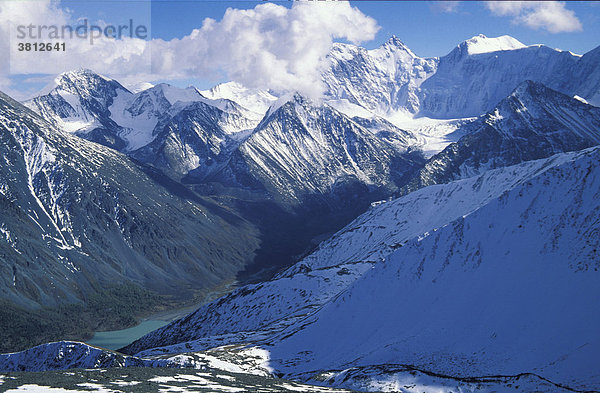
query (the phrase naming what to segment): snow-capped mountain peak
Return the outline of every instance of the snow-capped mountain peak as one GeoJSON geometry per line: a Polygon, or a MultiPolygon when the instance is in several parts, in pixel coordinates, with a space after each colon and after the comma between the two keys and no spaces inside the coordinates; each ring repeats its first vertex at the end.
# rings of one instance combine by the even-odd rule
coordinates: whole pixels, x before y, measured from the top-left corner
{"type": "Polygon", "coordinates": [[[143,82],[132,83],[134,84],[129,84],[126,86],[128,90],[135,94],[139,93],[146,90],[153,88],[155,85],[149,82],[147,82],[141,81],[143,82]]]}
{"type": "Polygon", "coordinates": [[[259,89],[253,89],[247,88],[241,84],[236,82],[228,82],[226,83],[222,83],[208,90],[200,91],[200,94],[207,98],[212,100],[225,99],[233,101],[254,112],[264,114],[273,103],[278,98],[270,91],[259,89]]]}
{"type": "MultiPolygon", "coordinates": [[[[263,188],[287,203],[295,205],[302,202],[307,195],[342,195],[344,191],[359,185],[361,190],[355,189],[356,195],[382,190],[391,185],[393,180],[412,168],[413,160],[420,161],[419,157],[404,157],[406,146],[398,147],[395,143],[379,137],[364,126],[326,104],[293,93],[278,100],[270,109],[251,135],[243,142],[222,174],[233,181],[244,181],[243,186],[256,187],[245,179],[257,174],[263,188]],[[396,158],[407,165],[396,168],[390,165],[396,158]],[[235,174],[243,173],[248,172],[247,176],[234,178],[235,174]]],[[[393,141],[401,141],[401,136],[391,135],[393,141]]]]}
{"type": "Polygon", "coordinates": [[[63,72],[57,75],[54,80],[58,86],[63,81],[75,80],[83,78],[92,78],[94,79],[99,78],[107,81],[111,79],[101,75],[89,69],[85,68],[81,68],[77,69],[63,72]]]}
{"type": "Polygon", "coordinates": [[[295,92],[289,93],[283,95],[273,102],[271,106],[268,109],[264,117],[263,121],[261,123],[268,119],[282,107],[286,105],[293,105],[296,103],[301,103],[306,99],[302,97],[299,93],[295,92]]]}
{"type": "MultiPolygon", "coordinates": [[[[87,68],[66,72],[57,76],[55,83],[46,89],[47,94],[39,96],[25,103],[30,108],[63,129],[98,143],[106,145],[120,151],[131,152],[140,149],[153,141],[160,131],[154,130],[160,121],[167,122],[180,111],[192,104],[202,103],[207,106],[205,113],[211,112],[214,119],[218,118],[218,126],[228,133],[233,133],[254,128],[262,118],[264,112],[255,112],[225,97],[205,96],[195,87],[180,88],[166,83],[161,83],[133,93],[116,81],[97,74],[87,68]]],[[[238,86],[238,91],[242,91],[244,87],[238,86]]]]}
{"type": "Polygon", "coordinates": [[[331,58],[338,61],[349,61],[353,59],[358,53],[362,51],[367,51],[363,48],[359,47],[355,45],[343,43],[333,43],[330,53],[327,55],[331,58]]]}
{"type": "Polygon", "coordinates": [[[393,35],[389,39],[378,48],[371,52],[378,51],[386,51],[390,52],[401,51],[408,53],[412,57],[417,57],[397,36],[393,35]]]}
{"type": "MultiPolygon", "coordinates": [[[[507,98],[500,102],[500,106],[504,100],[518,100],[522,101],[524,106],[523,110],[528,110],[525,106],[527,101],[532,101],[544,103],[551,99],[555,100],[563,94],[549,88],[542,83],[530,80],[524,80],[515,88],[507,98]]],[[[572,101],[566,97],[562,97],[568,101],[572,101]]]]}
{"type": "Polygon", "coordinates": [[[126,95],[131,95],[132,93],[116,81],[100,75],[88,69],[80,69],[59,74],[53,83],[46,87],[47,94],[36,97],[24,104],[64,130],[81,135],[87,135],[88,139],[116,148],[122,148],[124,143],[121,139],[116,137],[116,130],[118,126],[110,117],[110,113],[108,109],[113,103],[116,97],[126,95]]]}
{"type": "Polygon", "coordinates": [[[465,48],[467,53],[470,55],[493,52],[519,49],[527,47],[522,43],[513,37],[506,35],[495,37],[487,37],[482,34],[480,34],[465,41],[457,46],[460,48],[465,48]]]}
{"type": "Polygon", "coordinates": [[[160,92],[167,100],[172,105],[179,101],[184,102],[192,102],[197,101],[204,97],[201,94],[195,87],[191,86],[184,88],[180,88],[164,83],[160,83],[152,88],[160,92]]]}
{"type": "Polygon", "coordinates": [[[55,90],[61,90],[71,92],[84,90],[93,91],[106,86],[110,86],[117,90],[121,89],[125,91],[129,91],[115,80],[109,78],[99,74],[89,69],[82,68],[62,73],[57,76],[54,81],[55,86],[55,90]]]}
{"type": "Polygon", "coordinates": [[[393,36],[378,48],[366,51],[382,71],[389,73],[396,79],[400,78],[400,80],[406,79],[404,75],[408,72],[415,74],[414,68],[422,64],[425,60],[415,55],[397,36],[393,36]]]}
{"type": "Polygon", "coordinates": [[[438,58],[429,59],[421,58],[416,55],[403,43],[397,37],[393,36],[378,48],[370,50],[347,44],[335,44],[328,56],[329,65],[323,74],[323,80],[327,88],[329,98],[340,100],[344,99],[353,104],[361,106],[383,117],[399,112],[417,113],[419,108],[417,93],[420,84],[436,71],[438,58]]]}

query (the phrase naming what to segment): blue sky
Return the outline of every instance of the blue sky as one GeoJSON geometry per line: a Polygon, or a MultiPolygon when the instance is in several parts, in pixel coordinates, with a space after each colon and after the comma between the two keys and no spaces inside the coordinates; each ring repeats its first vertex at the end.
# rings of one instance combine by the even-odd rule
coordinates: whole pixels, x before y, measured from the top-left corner
{"type": "Polygon", "coordinates": [[[134,0],[0,0],[0,22],[15,21],[14,9],[7,11],[5,4],[30,6],[25,12],[17,12],[18,20],[26,21],[29,12],[36,23],[56,23],[66,17],[72,23],[82,18],[113,24],[125,23],[130,18],[150,28],[151,38],[159,43],[145,53],[121,42],[90,46],[78,41],[70,44],[64,59],[44,61],[41,56],[12,52],[17,44],[10,43],[11,62],[10,73],[2,75],[3,65],[0,57],[0,89],[13,93],[31,93],[47,84],[56,73],[79,67],[90,68],[130,85],[143,81],[168,82],[180,86],[194,85],[203,89],[231,79],[263,87],[294,86],[299,89],[315,83],[315,72],[308,72],[306,68],[316,68],[316,62],[326,54],[332,41],[355,41],[369,49],[379,46],[394,34],[420,57],[444,56],[462,41],[478,34],[493,37],[508,34],[527,45],[540,43],[551,47],[583,54],[600,45],[600,2],[497,2],[455,1],[451,2],[421,1],[349,1],[358,11],[329,2],[310,2],[310,7],[331,9],[330,15],[306,12],[292,12],[292,8],[300,8],[295,1],[278,1],[134,0]],[[201,26],[207,17],[216,20],[216,29],[206,29],[201,26]],[[228,19],[223,16],[228,8],[236,10],[256,10],[256,13],[232,12],[228,19]],[[272,17],[273,12],[281,14],[285,22],[280,27],[272,17]],[[304,31],[296,32],[288,26],[298,22],[304,31]],[[240,27],[229,28],[237,23],[249,25],[247,31],[240,27]],[[198,37],[189,36],[194,29],[202,29],[198,37]],[[276,3],[267,13],[265,3],[276,3]],[[27,55],[20,64],[14,57],[27,55]],[[267,31],[264,37],[256,31],[267,31]],[[15,70],[26,70],[19,76],[15,70]]]}
{"type": "MultiPolygon", "coordinates": [[[[382,1],[366,0],[349,2],[377,21],[381,28],[374,39],[361,45],[369,49],[377,47],[394,35],[398,37],[419,56],[428,57],[442,56],[448,53],[459,43],[478,34],[483,34],[489,37],[504,35],[511,35],[527,45],[540,43],[551,47],[583,54],[600,45],[600,2],[569,2],[567,8],[573,10],[583,25],[583,31],[551,33],[543,29],[535,29],[513,22],[510,18],[494,15],[480,2],[473,1],[453,2],[456,9],[444,12],[436,3],[424,1],[382,1]]],[[[228,7],[246,9],[253,8],[261,2],[251,1],[208,1],[204,0],[188,1],[152,1],[152,27],[153,37],[168,39],[180,37],[199,26],[199,20],[208,17],[219,20],[228,7]]],[[[182,86],[191,84],[208,86],[212,82],[194,79],[174,81],[182,86]]],[[[292,1],[275,1],[275,3],[289,7],[292,1]]]]}
{"type": "MultiPolygon", "coordinates": [[[[419,56],[427,57],[440,56],[446,54],[459,43],[480,33],[490,37],[508,34],[518,39],[525,44],[541,44],[582,54],[600,45],[600,2],[578,1],[567,2],[566,9],[573,10],[583,25],[583,30],[578,32],[550,33],[542,29],[537,30],[512,22],[510,18],[492,15],[482,2],[472,1],[456,2],[456,9],[452,12],[442,12],[436,5],[426,1],[387,1],[366,0],[349,2],[377,21],[381,29],[374,40],[363,44],[367,49],[377,47],[392,35],[396,35],[419,56]]],[[[208,1],[202,0],[188,1],[169,0],[152,2],[152,36],[167,39],[181,37],[199,26],[199,22],[205,17],[220,19],[227,7],[246,9],[252,8],[262,2],[250,1],[208,1]]],[[[289,7],[292,1],[275,1],[275,3],[289,7]]]]}

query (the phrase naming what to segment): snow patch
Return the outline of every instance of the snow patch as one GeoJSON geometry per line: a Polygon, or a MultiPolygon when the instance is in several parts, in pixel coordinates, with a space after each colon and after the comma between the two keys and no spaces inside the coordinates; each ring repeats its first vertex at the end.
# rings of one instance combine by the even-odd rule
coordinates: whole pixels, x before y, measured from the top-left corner
{"type": "Polygon", "coordinates": [[[354,117],[359,117],[368,119],[372,118],[376,115],[363,107],[356,104],[352,103],[346,99],[339,99],[335,100],[328,100],[324,102],[329,105],[338,111],[346,115],[351,118],[354,117]]]}
{"type": "Polygon", "coordinates": [[[277,99],[277,97],[267,90],[255,89],[250,89],[245,87],[239,83],[235,82],[226,82],[218,85],[208,90],[200,91],[203,96],[213,100],[220,99],[227,99],[235,102],[243,107],[255,112],[258,113],[264,114],[268,109],[277,99]]]}
{"type": "Polygon", "coordinates": [[[469,55],[479,54],[500,51],[512,50],[524,48],[527,46],[515,39],[515,38],[505,35],[493,38],[489,38],[482,34],[471,38],[463,43],[466,47],[469,55]]]}

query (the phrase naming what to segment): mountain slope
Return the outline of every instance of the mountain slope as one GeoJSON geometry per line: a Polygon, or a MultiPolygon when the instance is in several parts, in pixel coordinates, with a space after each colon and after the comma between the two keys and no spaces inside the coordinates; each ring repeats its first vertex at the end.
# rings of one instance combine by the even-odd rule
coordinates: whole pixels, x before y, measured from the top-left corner
{"type": "Polygon", "coordinates": [[[464,137],[453,143],[431,158],[403,191],[407,192],[428,185],[448,182],[455,179],[468,177],[486,170],[515,164],[524,161],[547,157],[560,152],[573,151],[600,144],[600,109],[586,104],[534,82],[526,81],[521,84],[493,110],[474,122],[465,126],[464,137]]]}
{"type": "Polygon", "coordinates": [[[179,103],[171,107],[159,120],[153,132],[154,138],[150,143],[130,153],[132,157],[161,169],[176,178],[180,178],[187,175],[193,170],[196,177],[204,178],[210,173],[215,171],[221,166],[215,165],[215,161],[223,161],[239,143],[236,132],[254,128],[257,122],[246,117],[243,109],[233,102],[222,101],[223,110],[213,105],[201,101],[195,102],[179,103]]]}
{"type": "Polygon", "coordinates": [[[116,81],[99,75],[90,70],[82,69],[61,74],[55,79],[54,86],[48,93],[27,101],[25,105],[62,129],[87,139],[124,152],[131,152],[146,146],[157,138],[167,122],[188,104],[205,105],[222,115],[213,121],[230,134],[255,127],[262,117],[262,113],[257,113],[242,107],[229,99],[220,97],[210,98],[204,97],[194,86],[183,89],[163,83],[135,93],[130,92],[116,81]]]}
{"type": "Polygon", "coordinates": [[[351,392],[344,389],[327,387],[343,385],[358,391],[391,391],[409,393],[449,393],[458,391],[484,393],[502,392],[519,393],[525,391],[535,391],[539,393],[570,393],[572,389],[557,385],[534,374],[524,374],[513,376],[497,376],[461,379],[427,372],[408,366],[374,366],[324,372],[312,375],[307,384],[273,378],[267,371],[247,368],[258,356],[244,364],[236,365],[226,353],[217,351],[194,358],[183,356],[162,359],[144,359],[124,356],[110,351],[105,351],[76,342],[51,343],[18,353],[0,356],[0,372],[12,372],[8,375],[0,374],[0,386],[5,389],[45,391],[60,388],[78,391],[82,389],[102,389],[113,392],[143,392],[164,390],[220,392],[245,391],[275,392],[351,392]],[[23,370],[36,372],[13,372],[23,370]],[[376,378],[386,375],[384,380],[376,378]]]}
{"type": "Polygon", "coordinates": [[[538,82],[569,95],[579,95],[592,103],[596,102],[599,89],[596,69],[597,49],[582,56],[540,45],[526,46],[510,36],[491,38],[479,35],[461,43],[445,56],[433,58],[422,58],[416,55],[394,36],[379,48],[371,50],[344,44],[335,44],[328,57],[328,63],[322,77],[327,88],[326,95],[329,99],[344,100],[390,119],[400,119],[416,115],[440,119],[463,118],[477,116],[493,109],[495,105],[526,79],[538,82]]]}
{"type": "Polygon", "coordinates": [[[564,81],[565,85],[563,90],[582,97],[586,99],[589,104],[596,106],[600,106],[600,70],[598,66],[600,59],[600,46],[583,55],[573,70],[571,76],[564,81]]]}
{"type": "Polygon", "coordinates": [[[120,136],[121,128],[111,117],[111,113],[108,109],[113,103],[116,97],[120,95],[131,95],[131,93],[116,81],[99,75],[89,70],[82,69],[77,71],[62,73],[55,79],[54,86],[47,94],[36,97],[26,103],[28,107],[38,113],[47,120],[65,130],[84,137],[89,140],[120,150],[126,148],[126,141],[120,136]]]}
{"type": "MultiPolygon", "coordinates": [[[[338,111],[327,105],[319,105],[297,94],[290,99],[273,106],[258,126],[234,153],[228,165],[218,176],[243,186],[263,188],[276,198],[292,202],[299,201],[304,197],[334,195],[343,195],[347,192],[365,194],[372,191],[393,189],[395,182],[413,172],[423,159],[417,154],[407,154],[409,144],[403,145],[400,135],[396,144],[388,143],[338,111]]],[[[387,191],[381,191],[384,196],[387,191]]]]}
{"type": "MultiPolygon", "coordinates": [[[[580,152],[555,156],[545,162],[542,170],[479,209],[409,241],[368,272],[349,289],[300,324],[291,327],[267,346],[274,368],[291,372],[391,363],[409,364],[437,373],[458,376],[487,375],[507,375],[524,372],[533,372],[558,383],[578,389],[599,389],[600,375],[596,367],[600,343],[596,333],[599,327],[598,304],[590,300],[599,297],[600,208],[598,194],[600,188],[599,149],[593,148],[580,152]]],[[[521,171],[529,163],[492,172],[521,171]]]]}
{"type": "Polygon", "coordinates": [[[253,227],[232,213],[221,208],[209,200],[202,199],[150,168],[138,167],[122,154],[57,130],[34,113],[2,94],[0,98],[0,148],[2,152],[0,192],[0,203],[2,207],[0,249],[0,268],[3,272],[0,287],[2,300],[28,310],[72,304],[87,304],[104,290],[130,284],[163,294],[169,294],[180,300],[192,297],[195,291],[209,288],[231,278],[250,261],[257,244],[253,227]]]}
{"type": "MultiPolygon", "coordinates": [[[[125,144],[119,149],[137,161],[153,167],[199,193],[216,198],[226,206],[230,206],[256,225],[261,232],[261,248],[256,257],[256,270],[247,274],[271,271],[290,264],[313,247],[314,239],[334,232],[366,209],[371,201],[384,198],[414,174],[424,160],[412,145],[417,139],[380,118],[367,123],[351,119],[326,105],[299,98],[299,104],[289,97],[273,104],[275,97],[268,92],[248,89],[234,83],[227,83],[205,92],[208,98],[194,88],[180,89],[162,83],[137,93],[119,91],[105,109],[116,126],[115,133],[125,144]],[[236,99],[260,111],[267,105],[274,106],[267,116],[241,106],[229,98],[236,99]],[[286,114],[281,107],[291,108],[286,114]],[[271,212],[267,217],[259,212],[271,212]]],[[[92,75],[92,71],[77,71],[71,75],[92,75]]],[[[59,96],[64,93],[60,85],[54,89],[59,96]]],[[[57,106],[46,110],[57,112],[63,107],[57,106]]]]}
{"type": "Polygon", "coordinates": [[[480,176],[446,184],[427,187],[393,201],[378,205],[326,242],[316,252],[270,281],[241,288],[184,318],[147,335],[124,350],[130,354],[146,349],[141,356],[186,352],[242,343],[269,351],[269,364],[276,373],[302,379],[313,377],[317,371],[329,379],[327,371],[378,365],[380,373],[367,372],[348,385],[345,377],[335,381],[342,386],[372,385],[391,390],[398,364],[411,365],[421,370],[454,378],[488,375],[515,375],[530,371],[557,383],[577,389],[598,389],[600,377],[594,368],[600,343],[597,339],[597,306],[588,300],[598,297],[600,209],[598,195],[600,176],[597,165],[600,149],[593,148],[580,152],[559,154],[553,157],[489,171],[480,176]]]}
{"type": "Polygon", "coordinates": [[[147,361],[137,358],[123,355],[113,352],[97,348],[78,342],[55,342],[38,346],[21,352],[5,354],[0,354],[0,368],[3,372],[26,371],[33,371],[37,372],[51,370],[56,370],[76,368],[92,368],[162,366],[166,366],[167,361],[147,361]]]}
{"type": "Polygon", "coordinates": [[[418,113],[420,104],[417,95],[418,85],[436,71],[438,59],[424,59],[417,56],[395,36],[378,48],[370,51],[353,45],[336,43],[328,56],[329,64],[323,74],[323,80],[327,88],[327,95],[334,99],[346,99],[350,102],[361,106],[377,114],[384,115],[390,111],[402,110],[411,113],[418,113]]]}
{"type": "Polygon", "coordinates": [[[576,64],[580,57],[571,53],[552,49],[542,45],[536,45],[514,49],[480,53],[477,47],[490,44],[493,39],[480,36],[475,44],[472,39],[460,44],[446,56],[441,57],[435,74],[422,83],[419,98],[421,105],[420,115],[439,118],[451,118],[477,116],[490,110],[522,82],[528,80],[539,82],[551,87],[558,87],[576,64]]]}
{"type": "MultiPolygon", "coordinates": [[[[539,173],[561,162],[553,159],[526,162],[519,167],[487,172],[480,176],[442,185],[437,185],[418,190],[401,198],[374,206],[320,245],[314,252],[268,281],[241,288],[186,317],[154,332],[134,343],[125,350],[133,354],[149,348],[165,346],[196,339],[200,348],[218,343],[230,343],[247,340],[250,334],[242,332],[260,332],[259,337],[270,336],[312,313],[351,286],[366,272],[411,239],[469,214],[539,173]]],[[[168,351],[178,351],[174,346],[168,351]]]]}

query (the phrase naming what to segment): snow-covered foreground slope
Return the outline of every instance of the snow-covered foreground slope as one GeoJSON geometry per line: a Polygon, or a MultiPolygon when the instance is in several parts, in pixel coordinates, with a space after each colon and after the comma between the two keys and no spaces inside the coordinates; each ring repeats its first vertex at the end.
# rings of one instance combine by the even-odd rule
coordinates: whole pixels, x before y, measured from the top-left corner
{"type": "Polygon", "coordinates": [[[561,387],[533,375],[528,375],[477,378],[462,380],[427,373],[408,367],[376,367],[327,372],[313,376],[313,381],[306,383],[275,378],[268,376],[225,370],[209,366],[199,368],[159,367],[129,367],[123,367],[58,370],[32,373],[28,372],[12,372],[0,374],[0,389],[7,392],[45,392],[68,393],[86,392],[127,393],[155,393],[171,391],[182,392],[261,392],[265,393],[306,392],[325,392],[350,393],[349,390],[323,386],[327,385],[338,385],[343,380],[345,385],[352,385],[354,389],[361,391],[379,391],[392,388],[395,392],[412,393],[453,393],[457,392],[470,393],[520,393],[524,392],[551,393],[570,393],[574,390],[561,387]],[[384,381],[370,382],[361,377],[370,374],[382,375],[382,371],[392,375],[384,381]]]}
{"type": "Polygon", "coordinates": [[[355,220],[319,246],[315,252],[269,281],[244,287],[188,316],[141,339],[128,349],[129,354],[144,349],[223,334],[223,338],[212,337],[202,348],[231,340],[245,340],[248,335],[233,336],[228,334],[259,330],[265,326],[270,330],[280,330],[287,325],[313,312],[326,302],[346,289],[374,264],[381,261],[406,241],[470,213],[529,178],[549,164],[545,161],[534,161],[515,169],[488,172],[482,176],[419,190],[404,197],[376,206],[355,220]]]}
{"type": "Polygon", "coordinates": [[[80,368],[134,367],[152,367],[167,366],[168,361],[148,361],[91,346],[78,342],[63,341],[39,345],[30,349],[20,352],[5,354],[0,354],[0,371],[4,372],[21,371],[41,371],[80,368]]]}
{"type": "Polygon", "coordinates": [[[350,389],[366,392],[436,393],[522,393],[526,392],[545,393],[568,393],[577,391],[566,386],[562,386],[532,373],[526,373],[510,376],[491,376],[460,378],[424,371],[409,365],[377,365],[375,366],[357,367],[341,370],[333,370],[314,374],[310,373],[298,378],[307,379],[307,383],[313,383],[325,386],[343,386],[350,389]]]}
{"type": "Polygon", "coordinates": [[[295,312],[308,312],[302,308],[316,308],[342,291],[373,264],[379,262],[405,242],[424,233],[443,226],[476,210],[510,190],[549,168],[564,164],[564,160],[573,158],[569,155],[563,156],[559,155],[547,160],[531,161],[518,166],[487,172],[481,176],[450,183],[425,188],[393,201],[376,206],[325,242],[321,244],[318,250],[272,280],[259,284],[242,288],[191,315],[144,338],[132,346],[137,350],[218,334],[256,330],[295,312]],[[160,337],[167,341],[161,342],[160,337]]]}
{"type": "Polygon", "coordinates": [[[349,390],[323,387],[269,377],[221,370],[205,366],[201,369],[164,367],[155,368],[126,365],[126,367],[100,368],[95,367],[30,373],[31,372],[3,372],[0,376],[0,390],[4,392],[17,393],[29,392],[34,393],[76,393],[81,392],[122,393],[203,392],[209,393],[224,392],[229,393],[242,392],[281,393],[295,392],[350,393],[349,390]]]}
{"type": "Polygon", "coordinates": [[[158,295],[175,295],[180,302],[231,279],[251,261],[258,244],[255,227],[214,202],[187,191],[182,185],[133,162],[126,156],[113,150],[71,135],[59,130],[25,107],[0,92],[0,299],[0,351],[21,349],[45,341],[66,337],[82,337],[98,327],[110,329],[133,323],[136,314],[149,311],[162,301],[158,295]]]}
{"type": "MultiPolygon", "coordinates": [[[[318,312],[285,331],[265,348],[271,352],[271,365],[274,369],[292,373],[303,371],[394,363],[410,364],[432,372],[463,377],[478,375],[513,375],[524,372],[533,372],[558,383],[581,389],[600,389],[600,371],[596,366],[600,360],[600,304],[595,300],[600,298],[600,169],[598,165],[600,149],[594,148],[578,153],[557,156],[547,161],[543,170],[478,209],[439,228],[433,228],[408,242],[370,270],[348,290],[321,308],[318,312]]],[[[500,170],[514,170],[532,164],[500,170]]]]}
{"type": "MultiPolygon", "coordinates": [[[[268,364],[276,373],[308,380],[324,370],[342,370],[354,367],[409,364],[431,375],[465,378],[489,375],[513,375],[532,373],[561,384],[580,389],[599,389],[600,376],[595,366],[600,348],[598,311],[599,281],[600,181],[600,147],[486,172],[481,176],[424,188],[403,197],[374,207],[325,243],[313,254],[269,282],[244,287],[186,317],[144,337],[126,349],[130,354],[145,349],[141,356],[196,351],[223,345],[248,343],[269,352],[268,364]]],[[[319,378],[344,386],[368,386],[391,391],[401,381],[410,379],[411,372],[393,367],[389,371],[359,373],[345,382],[334,373],[319,378]]],[[[546,382],[532,377],[540,387],[546,382]]]]}

